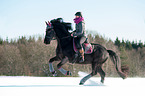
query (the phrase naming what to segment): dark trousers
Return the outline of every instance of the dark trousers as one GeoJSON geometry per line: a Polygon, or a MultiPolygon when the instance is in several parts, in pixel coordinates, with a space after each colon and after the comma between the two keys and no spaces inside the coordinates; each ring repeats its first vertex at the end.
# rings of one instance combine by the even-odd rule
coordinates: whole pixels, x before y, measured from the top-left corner
{"type": "Polygon", "coordinates": [[[82,47],[82,44],[86,41],[86,37],[82,36],[79,36],[75,38],[74,39],[76,46],[76,47],[79,51],[82,47]]]}

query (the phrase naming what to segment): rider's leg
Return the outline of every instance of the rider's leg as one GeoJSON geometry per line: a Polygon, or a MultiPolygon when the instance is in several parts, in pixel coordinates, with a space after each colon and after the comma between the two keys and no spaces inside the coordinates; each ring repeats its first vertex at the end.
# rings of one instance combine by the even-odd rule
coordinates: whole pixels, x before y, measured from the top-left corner
{"type": "Polygon", "coordinates": [[[84,37],[80,37],[79,42],[79,48],[78,46],[80,58],[81,59],[80,62],[84,62],[84,51],[82,47],[82,44],[85,42],[86,38],[84,37]]]}
{"type": "Polygon", "coordinates": [[[81,59],[79,62],[81,62],[79,63],[84,62],[84,51],[82,47],[81,49],[79,49],[80,60],[81,59]]]}

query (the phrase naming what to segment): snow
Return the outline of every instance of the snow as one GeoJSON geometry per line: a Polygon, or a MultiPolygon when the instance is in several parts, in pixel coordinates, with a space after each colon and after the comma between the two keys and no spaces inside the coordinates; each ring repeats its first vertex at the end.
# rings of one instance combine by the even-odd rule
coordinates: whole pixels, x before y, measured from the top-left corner
{"type": "Polygon", "coordinates": [[[52,96],[50,95],[55,96],[61,95],[59,96],[70,96],[68,95],[75,96],[109,96],[128,96],[126,95],[133,96],[144,96],[145,94],[144,90],[145,88],[145,78],[128,78],[124,80],[120,78],[114,78],[106,77],[104,84],[100,83],[100,77],[93,77],[87,81],[84,85],[79,85],[79,83],[82,78],[88,74],[81,72],[79,72],[80,77],[38,77],[20,76],[0,76],[0,96],[52,96]]]}

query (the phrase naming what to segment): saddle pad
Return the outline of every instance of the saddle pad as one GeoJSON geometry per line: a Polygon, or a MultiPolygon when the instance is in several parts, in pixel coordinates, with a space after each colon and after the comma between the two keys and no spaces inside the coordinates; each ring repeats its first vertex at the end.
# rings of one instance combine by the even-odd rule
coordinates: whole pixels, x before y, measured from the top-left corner
{"type": "MultiPolygon", "coordinates": [[[[84,53],[87,54],[91,54],[93,51],[92,45],[89,43],[84,43],[82,44],[84,51],[84,53]]],[[[77,50],[76,45],[73,39],[73,47],[75,52],[78,52],[78,48],[77,50]]]]}

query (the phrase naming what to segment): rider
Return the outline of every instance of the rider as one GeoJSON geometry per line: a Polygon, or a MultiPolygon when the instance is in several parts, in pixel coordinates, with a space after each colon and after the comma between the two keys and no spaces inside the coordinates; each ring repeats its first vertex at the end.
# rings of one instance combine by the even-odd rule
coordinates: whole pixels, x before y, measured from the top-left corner
{"type": "Polygon", "coordinates": [[[85,24],[84,19],[81,12],[76,12],[74,21],[76,24],[75,28],[77,29],[73,32],[73,35],[76,46],[76,48],[79,50],[77,54],[80,56],[80,62],[84,62],[84,51],[82,47],[82,45],[85,41],[86,39],[85,24]]]}

